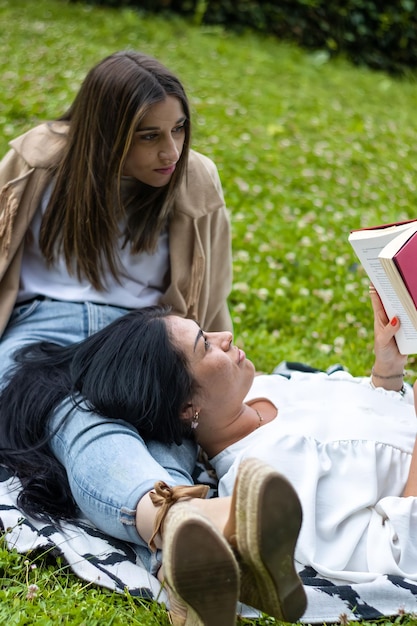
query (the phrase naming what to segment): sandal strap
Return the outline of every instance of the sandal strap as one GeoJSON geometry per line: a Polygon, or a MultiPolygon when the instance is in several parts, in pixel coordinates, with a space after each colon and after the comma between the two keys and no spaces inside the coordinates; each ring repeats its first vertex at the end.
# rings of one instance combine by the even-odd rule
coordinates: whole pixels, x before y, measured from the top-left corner
{"type": "Polygon", "coordinates": [[[162,529],[166,516],[172,505],[182,499],[199,498],[205,499],[209,490],[209,485],[181,485],[172,487],[168,485],[163,481],[157,481],[154,486],[154,491],[149,492],[150,498],[155,507],[160,508],[155,517],[154,528],[152,535],[148,543],[149,548],[153,551],[157,550],[154,540],[156,536],[162,529]]]}

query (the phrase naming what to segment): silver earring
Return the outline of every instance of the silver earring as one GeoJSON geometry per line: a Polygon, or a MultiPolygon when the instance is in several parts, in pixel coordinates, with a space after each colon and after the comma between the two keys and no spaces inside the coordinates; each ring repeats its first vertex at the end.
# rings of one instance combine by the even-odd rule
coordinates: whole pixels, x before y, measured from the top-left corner
{"type": "Polygon", "coordinates": [[[198,427],[199,413],[200,412],[196,411],[195,412],[192,419],[191,423],[191,427],[192,429],[196,429],[198,427]]]}

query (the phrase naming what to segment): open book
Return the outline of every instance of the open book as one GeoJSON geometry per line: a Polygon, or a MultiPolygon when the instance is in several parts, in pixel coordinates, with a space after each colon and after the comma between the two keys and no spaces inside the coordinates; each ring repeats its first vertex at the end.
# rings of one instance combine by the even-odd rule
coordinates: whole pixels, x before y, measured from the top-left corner
{"type": "Polygon", "coordinates": [[[401,325],[395,336],[399,350],[403,354],[417,354],[417,220],[410,221],[351,231],[349,240],[359,259],[380,297],[388,317],[391,318],[395,315],[400,319],[401,325]]]}

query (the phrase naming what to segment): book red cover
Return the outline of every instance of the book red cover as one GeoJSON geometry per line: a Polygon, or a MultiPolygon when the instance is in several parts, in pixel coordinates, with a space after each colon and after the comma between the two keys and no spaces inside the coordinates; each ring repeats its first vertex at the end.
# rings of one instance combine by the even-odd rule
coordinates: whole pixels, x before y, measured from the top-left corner
{"type": "Polygon", "coordinates": [[[393,260],[401,275],[415,306],[417,307],[417,232],[411,235],[411,236],[398,252],[394,255],[393,260]]]}

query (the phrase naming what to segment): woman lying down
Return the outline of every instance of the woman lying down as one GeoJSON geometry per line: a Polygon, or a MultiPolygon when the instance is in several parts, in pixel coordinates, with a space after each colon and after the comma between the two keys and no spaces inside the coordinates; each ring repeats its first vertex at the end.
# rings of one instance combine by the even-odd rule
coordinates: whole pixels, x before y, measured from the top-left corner
{"type": "Polygon", "coordinates": [[[231,495],[240,463],[247,457],[262,459],[284,475],[295,488],[302,504],[303,521],[295,552],[296,561],[305,566],[311,566],[323,576],[340,581],[355,582],[369,581],[381,574],[397,575],[417,580],[417,453],[415,446],[417,423],[411,387],[403,384],[403,371],[406,358],[399,354],[394,336],[399,327],[398,318],[388,321],[376,291],[370,288],[375,322],[375,363],[370,378],[355,378],[345,372],[328,374],[294,372],[290,379],[277,375],[254,375],[253,367],[241,350],[233,346],[231,335],[202,333],[189,321],[176,319],[170,323],[173,338],[180,337],[190,368],[201,387],[199,395],[191,400],[199,415],[195,430],[196,439],[206,452],[219,478],[219,496],[231,495]]]}
{"type": "MultiPolygon", "coordinates": [[[[43,344],[26,348],[18,357],[18,363],[0,397],[0,461],[13,468],[25,486],[20,504],[32,514],[57,514],[57,475],[60,493],[60,517],[72,518],[79,509],[99,527],[123,539],[123,515],[110,520],[109,507],[95,515],[91,506],[92,488],[86,506],[82,483],[96,481],[95,491],[107,497],[115,472],[106,475],[106,463],[95,473],[88,459],[101,457],[106,438],[94,437],[94,457],[89,453],[74,463],[74,453],[85,454],[79,426],[70,426],[73,404],[91,441],[91,427],[121,420],[132,426],[132,437],[147,445],[159,463],[158,448],[150,440],[178,443],[179,438],[196,441],[205,450],[220,479],[218,499],[206,501],[191,495],[192,502],[217,530],[213,548],[204,559],[222,553],[221,571],[228,571],[230,618],[221,624],[233,624],[232,610],[237,598],[280,619],[296,621],[305,609],[305,597],[293,567],[293,550],[298,564],[314,567],[322,576],[352,582],[368,581],[383,573],[417,579],[417,454],[414,450],[417,429],[412,390],[402,382],[406,358],[399,353],[394,338],[400,322],[396,317],[388,321],[378,296],[371,288],[375,333],[375,361],[371,378],[355,378],[343,371],[330,375],[296,373],[289,379],[276,375],[255,375],[254,365],[234,343],[231,332],[206,333],[193,321],[177,317],[157,308],[130,313],[78,345],[65,348],[43,344]],[[37,472],[42,454],[43,492],[32,492],[30,476],[37,472]],[[43,412],[29,397],[42,388],[43,412]],[[267,465],[250,465],[241,462],[249,457],[265,461],[267,465]],[[153,339],[147,348],[134,341],[138,336],[153,339]],[[120,384],[121,367],[129,383],[120,384]],[[62,470],[68,475],[68,484],[62,482],[62,470]],[[155,401],[155,388],[164,403],[155,401]],[[175,398],[168,397],[175,387],[175,398]]],[[[162,550],[166,578],[177,595],[200,620],[181,623],[216,625],[218,616],[206,617],[194,576],[192,591],[185,582],[187,572],[179,572],[189,551],[189,534],[184,535],[184,552],[178,560],[171,555],[180,544],[179,535],[170,531],[169,551],[162,550]]],[[[152,504],[145,510],[140,500],[136,510],[137,543],[162,545],[165,521],[171,527],[169,507],[176,501],[175,486],[158,492],[159,500],[169,494],[170,503],[156,522],[152,510],[158,498],[151,497],[152,504]]],[[[127,493],[133,490],[129,469],[136,455],[121,451],[127,493]]],[[[163,477],[168,484],[188,483],[178,468],[181,481],[163,477]]],[[[204,597],[210,597],[206,578],[200,582],[204,597]]],[[[213,599],[227,588],[223,581],[213,593],[213,599]]],[[[187,511],[177,529],[191,518],[187,511]]],[[[113,464],[115,451],[110,450],[110,460],[113,464]]],[[[116,497],[122,488],[119,480],[116,497]]]]}

